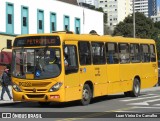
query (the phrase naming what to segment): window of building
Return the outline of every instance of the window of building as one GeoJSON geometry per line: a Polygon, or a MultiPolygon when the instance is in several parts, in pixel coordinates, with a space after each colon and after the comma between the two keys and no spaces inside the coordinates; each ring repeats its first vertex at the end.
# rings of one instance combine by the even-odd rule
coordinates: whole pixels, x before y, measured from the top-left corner
{"type": "Polygon", "coordinates": [[[117,44],[117,43],[106,43],[106,55],[107,63],[110,64],[115,64],[119,63],[118,51],[117,44]]]}
{"type": "Polygon", "coordinates": [[[27,17],[23,17],[23,26],[26,27],[27,25],[27,17]]]}
{"type": "Polygon", "coordinates": [[[91,63],[91,56],[90,47],[90,43],[88,42],[78,42],[79,57],[80,64],[83,65],[90,65],[91,63]]]}
{"type": "Polygon", "coordinates": [[[64,30],[69,31],[70,29],[70,25],[69,22],[70,24],[70,20],[69,16],[64,16],[64,30]]]}
{"type": "Polygon", "coordinates": [[[151,62],[156,62],[156,58],[155,47],[154,45],[150,45],[150,52],[151,62]]]}
{"type": "Polygon", "coordinates": [[[22,6],[21,9],[21,20],[22,18],[21,23],[21,34],[28,34],[28,7],[26,7],[22,6]]]}
{"type": "Polygon", "coordinates": [[[37,15],[38,23],[37,27],[38,25],[38,33],[43,33],[44,31],[44,11],[42,10],[38,10],[37,15]]]}
{"type": "Polygon", "coordinates": [[[42,20],[39,20],[39,29],[42,30],[42,20]]]}
{"type": "Polygon", "coordinates": [[[75,20],[75,32],[76,34],[80,34],[80,20],[81,19],[77,18],[75,20]]]}
{"type": "Polygon", "coordinates": [[[14,5],[11,3],[6,3],[6,20],[7,18],[6,23],[6,33],[10,34],[14,34],[14,5]]]}
{"type": "Polygon", "coordinates": [[[150,58],[149,45],[145,44],[142,44],[141,47],[141,54],[142,62],[150,62],[150,58]]]}
{"type": "Polygon", "coordinates": [[[8,14],[8,24],[12,24],[12,14],[8,14]]]}
{"type": "Polygon", "coordinates": [[[56,14],[54,13],[50,13],[50,32],[55,31],[56,31],[56,14]]]}
{"type": "Polygon", "coordinates": [[[139,44],[130,44],[130,56],[131,62],[140,62],[141,61],[141,57],[140,52],[139,44]]]}
{"type": "Polygon", "coordinates": [[[92,52],[93,64],[105,64],[106,62],[105,54],[104,47],[104,43],[102,42],[93,42],[91,43],[92,47],[92,52]]]}
{"type": "Polygon", "coordinates": [[[119,46],[119,51],[120,63],[129,63],[130,62],[129,51],[129,45],[126,43],[120,43],[119,46]]]}

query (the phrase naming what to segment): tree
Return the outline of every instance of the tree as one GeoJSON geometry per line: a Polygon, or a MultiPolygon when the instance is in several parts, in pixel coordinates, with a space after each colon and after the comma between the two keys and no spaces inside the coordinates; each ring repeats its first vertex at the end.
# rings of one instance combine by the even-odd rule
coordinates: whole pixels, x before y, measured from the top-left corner
{"type": "MultiPolygon", "coordinates": [[[[154,34],[155,30],[153,21],[149,18],[147,18],[144,14],[137,12],[136,11],[135,16],[136,20],[135,18],[136,32],[136,37],[139,38],[152,38],[152,37],[154,34]]],[[[118,35],[128,37],[133,37],[133,17],[134,16],[130,15],[124,19],[124,21],[119,23],[116,27],[113,33],[113,35],[118,35]]]]}
{"type": "Polygon", "coordinates": [[[160,29],[160,21],[156,22],[155,21],[154,26],[159,29],[160,29]]]}

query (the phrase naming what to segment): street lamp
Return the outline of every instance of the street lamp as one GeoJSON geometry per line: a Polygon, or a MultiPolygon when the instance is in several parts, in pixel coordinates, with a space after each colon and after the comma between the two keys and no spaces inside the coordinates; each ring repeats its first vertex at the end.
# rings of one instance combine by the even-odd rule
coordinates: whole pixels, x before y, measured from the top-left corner
{"type": "Polygon", "coordinates": [[[133,0],[133,38],[135,38],[135,3],[134,5],[135,1],[136,0],[133,0]]]}

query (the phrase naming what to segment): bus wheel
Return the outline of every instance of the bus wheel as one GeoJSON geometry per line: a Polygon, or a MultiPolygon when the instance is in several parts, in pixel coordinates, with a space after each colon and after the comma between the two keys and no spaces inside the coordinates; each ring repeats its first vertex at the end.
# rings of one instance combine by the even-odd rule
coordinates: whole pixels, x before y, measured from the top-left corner
{"type": "Polygon", "coordinates": [[[138,97],[140,93],[140,83],[139,79],[135,78],[133,84],[133,88],[131,92],[130,91],[130,96],[134,97],[138,97]]]}
{"type": "Polygon", "coordinates": [[[83,105],[88,105],[90,102],[92,97],[92,93],[90,88],[88,84],[85,84],[83,88],[82,96],[81,103],[83,105]]]}
{"type": "Polygon", "coordinates": [[[38,102],[41,107],[45,107],[50,105],[50,102],[38,102]]]}

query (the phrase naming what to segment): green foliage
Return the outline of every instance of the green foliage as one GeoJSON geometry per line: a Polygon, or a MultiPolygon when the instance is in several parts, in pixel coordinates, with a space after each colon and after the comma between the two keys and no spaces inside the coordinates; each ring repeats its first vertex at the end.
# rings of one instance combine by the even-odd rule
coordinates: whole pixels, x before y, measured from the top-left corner
{"type": "MultiPolygon", "coordinates": [[[[137,12],[135,14],[135,19],[136,33],[136,37],[139,38],[152,38],[152,36],[154,33],[155,28],[154,25],[153,21],[149,18],[147,18],[144,14],[137,12]]],[[[116,27],[114,31],[113,35],[119,35],[127,37],[133,37],[133,16],[131,15],[127,17],[126,17],[123,22],[120,22],[116,27]]]]}
{"type": "Polygon", "coordinates": [[[159,22],[155,22],[154,25],[156,28],[160,29],[160,20],[159,22]]]}
{"type": "MultiPolygon", "coordinates": [[[[135,24],[136,34],[136,38],[141,38],[154,39],[156,42],[157,46],[158,58],[160,58],[160,22],[158,22],[154,23],[151,19],[146,17],[144,14],[137,12],[135,14],[135,24]]],[[[133,37],[133,15],[129,15],[131,16],[126,17],[123,22],[121,22],[116,26],[114,30],[113,35],[120,36],[129,37],[133,37]]]]}

